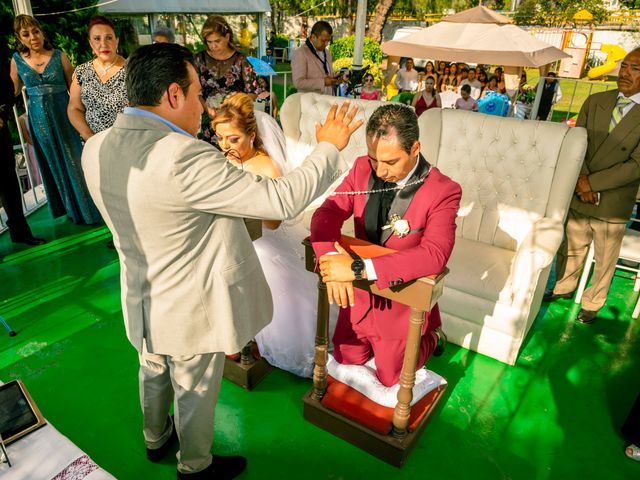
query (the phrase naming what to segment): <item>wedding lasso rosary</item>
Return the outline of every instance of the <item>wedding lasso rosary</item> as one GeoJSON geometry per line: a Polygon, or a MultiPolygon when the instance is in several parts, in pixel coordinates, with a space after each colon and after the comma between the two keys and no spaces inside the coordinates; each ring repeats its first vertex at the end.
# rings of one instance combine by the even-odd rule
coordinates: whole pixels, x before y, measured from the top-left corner
{"type": "MultiPolygon", "coordinates": [[[[424,177],[418,179],[403,185],[397,185],[393,187],[382,188],[369,190],[359,191],[332,192],[329,196],[347,195],[348,196],[363,195],[381,193],[391,191],[402,190],[408,187],[419,184],[424,182],[430,172],[430,168],[424,177]]],[[[412,231],[408,220],[402,218],[397,214],[392,214],[389,219],[389,223],[383,226],[381,230],[386,230],[391,229],[393,234],[400,238],[401,238],[407,235],[412,231]]]]}
{"type": "Polygon", "coordinates": [[[401,190],[408,187],[422,183],[425,179],[426,177],[419,179],[407,183],[403,185],[397,185],[393,187],[382,188],[369,190],[359,191],[354,191],[334,192],[330,193],[329,196],[348,195],[346,196],[364,195],[380,193],[384,192],[397,190],[401,190]]]}

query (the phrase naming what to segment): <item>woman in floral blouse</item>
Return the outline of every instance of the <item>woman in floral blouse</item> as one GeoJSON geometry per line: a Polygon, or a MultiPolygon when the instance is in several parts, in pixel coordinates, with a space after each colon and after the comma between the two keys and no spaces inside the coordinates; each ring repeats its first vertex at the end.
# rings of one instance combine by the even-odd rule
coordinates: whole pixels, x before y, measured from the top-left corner
{"type": "Polygon", "coordinates": [[[207,110],[203,116],[203,123],[201,131],[201,138],[215,144],[215,134],[211,125],[211,120],[215,113],[215,108],[219,106],[227,95],[233,92],[245,92],[254,98],[261,92],[255,71],[244,55],[237,51],[233,39],[233,32],[224,18],[220,16],[210,16],[206,21],[202,29],[201,35],[205,42],[205,50],[196,55],[196,63],[201,85],[203,90],[202,95],[207,105],[207,110]]]}

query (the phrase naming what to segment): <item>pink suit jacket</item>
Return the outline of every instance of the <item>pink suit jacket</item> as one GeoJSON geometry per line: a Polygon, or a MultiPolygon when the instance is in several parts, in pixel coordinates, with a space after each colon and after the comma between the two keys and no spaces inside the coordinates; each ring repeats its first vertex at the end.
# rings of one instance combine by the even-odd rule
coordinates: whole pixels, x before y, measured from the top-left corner
{"type": "MultiPolygon", "coordinates": [[[[421,155],[418,167],[408,183],[428,173],[424,182],[413,187],[407,187],[398,193],[391,206],[390,215],[397,214],[409,222],[411,232],[403,238],[391,234],[389,229],[383,232],[380,244],[398,252],[372,259],[377,277],[376,286],[381,289],[399,285],[417,278],[443,272],[454,245],[456,225],[455,221],[461,197],[461,187],[434,167],[430,167],[421,155]]],[[[367,228],[371,231],[371,219],[366,220],[365,207],[369,195],[334,195],[327,198],[320,208],[314,213],[311,224],[311,241],[317,257],[334,250],[334,242],[340,240],[342,224],[353,214],[356,238],[371,241],[367,228]]],[[[354,307],[341,308],[339,320],[350,320],[359,336],[376,336],[387,339],[406,339],[410,308],[382,298],[356,288],[354,307]]],[[[357,159],[349,173],[335,192],[371,190],[375,179],[367,155],[357,159]]],[[[437,305],[426,316],[423,334],[440,326],[440,315],[437,305]]]]}
{"type": "Polygon", "coordinates": [[[292,80],[294,85],[299,92],[314,92],[329,95],[333,95],[333,87],[324,85],[325,76],[334,76],[331,55],[329,49],[325,49],[327,60],[328,73],[325,73],[322,62],[315,56],[307,45],[304,44],[295,50],[291,63],[292,75],[292,80]]]}

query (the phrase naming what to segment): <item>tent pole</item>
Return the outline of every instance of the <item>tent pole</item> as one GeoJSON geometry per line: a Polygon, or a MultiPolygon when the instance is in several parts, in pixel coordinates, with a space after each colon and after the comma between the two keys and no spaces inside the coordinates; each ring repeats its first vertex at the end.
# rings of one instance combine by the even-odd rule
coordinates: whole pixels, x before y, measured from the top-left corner
{"type": "Polygon", "coordinates": [[[363,51],[365,27],[367,18],[367,0],[358,0],[356,18],[356,26],[354,50],[353,64],[352,66],[353,70],[362,70],[363,51]]]}
{"type": "Polygon", "coordinates": [[[28,15],[33,16],[31,5],[31,0],[13,0],[13,7],[16,14],[24,14],[28,15]]]}
{"type": "MultiPolygon", "coordinates": [[[[258,49],[257,58],[262,58],[262,56],[266,55],[266,44],[265,46],[266,38],[266,34],[265,23],[267,20],[265,12],[259,12],[258,15],[258,49]]],[[[276,52],[272,52],[273,55],[276,52]]]]}
{"type": "Polygon", "coordinates": [[[536,91],[536,96],[532,108],[530,116],[531,120],[535,120],[537,116],[542,94],[543,89],[546,78],[541,76],[538,83],[538,87],[536,91]]]}

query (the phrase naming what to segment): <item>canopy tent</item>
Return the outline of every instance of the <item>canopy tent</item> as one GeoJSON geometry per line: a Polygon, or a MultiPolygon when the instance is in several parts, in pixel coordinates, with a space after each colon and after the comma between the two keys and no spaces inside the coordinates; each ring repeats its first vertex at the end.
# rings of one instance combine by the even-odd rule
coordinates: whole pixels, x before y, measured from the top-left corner
{"type": "Polygon", "coordinates": [[[152,29],[159,14],[258,14],[258,56],[265,55],[266,48],[265,13],[271,12],[269,0],[120,0],[110,1],[102,1],[99,8],[101,13],[113,15],[151,15],[152,29]]]}
{"type": "Polygon", "coordinates": [[[479,6],[445,18],[441,22],[400,39],[382,43],[382,51],[388,55],[444,60],[448,61],[533,67],[539,67],[570,56],[561,50],[534,37],[524,30],[512,24],[510,19],[484,7],[479,6]]]}
{"type": "Polygon", "coordinates": [[[200,13],[204,14],[217,13],[255,13],[270,12],[271,8],[268,0],[118,0],[111,3],[106,3],[100,6],[100,11],[109,14],[135,14],[158,13],[200,13]]]}

